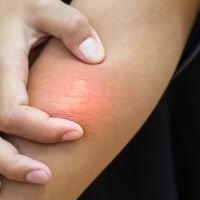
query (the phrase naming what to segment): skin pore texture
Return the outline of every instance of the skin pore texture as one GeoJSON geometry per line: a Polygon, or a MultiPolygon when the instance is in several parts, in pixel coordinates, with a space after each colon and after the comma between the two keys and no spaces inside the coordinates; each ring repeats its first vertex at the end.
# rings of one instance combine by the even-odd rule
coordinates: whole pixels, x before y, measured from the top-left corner
{"type": "Polygon", "coordinates": [[[70,53],[59,40],[52,39],[48,44],[32,67],[29,82],[27,87],[30,99],[30,104],[48,112],[52,116],[62,117],[71,119],[81,124],[85,131],[84,136],[79,141],[69,142],[61,144],[47,145],[32,142],[14,137],[7,138],[16,145],[20,152],[43,162],[49,166],[53,174],[52,180],[44,186],[40,186],[3,180],[3,185],[0,195],[0,200],[28,200],[53,200],[75,200],[83,191],[113,159],[136,133],[153,110],[167,86],[173,74],[182,52],[198,10],[199,2],[189,0],[145,1],[127,0],[126,2],[118,0],[103,0],[99,1],[89,0],[76,0],[71,4],[86,15],[101,37],[107,53],[106,61],[98,65],[89,65],[81,62],[74,57],[70,53]]]}
{"type": "Polygon", "coordinates": [[[94,66],[90,65],[84,67],[80,66],[80,63],[69,54],[65,47],[60,44],[60,41],[56,40],[51,42],[53,46],[50,45],[45,51],[49,53],[43,55],[46,59],[38,60],[37,62],[31,70],[28,87],[28,91],[30,99],[30,104],[43,110],[52,115],[70,119],[86,125],[88,120],[90,121],[95,118],[95,120],[100,120],[107,114],[109,105],[113,95],[110,86],[106,82],[108,74],[102,73],[102,69],[99,67],[95,68],[94,66]],[[48,60],[48,65],[38,64],[38,61],[42,62],[48,60]],[[55,62],[56,60],[51,56],[56,53],[56,58],[59,58],[59,62],[55,62]],[[67,61],[68,65],[63,65],[67,61]]]}

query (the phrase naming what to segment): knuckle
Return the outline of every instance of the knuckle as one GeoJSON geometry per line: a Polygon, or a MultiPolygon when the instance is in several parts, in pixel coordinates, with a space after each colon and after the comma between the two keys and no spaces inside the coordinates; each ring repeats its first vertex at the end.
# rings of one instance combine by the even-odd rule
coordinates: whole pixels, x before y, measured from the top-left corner
{"type": "Polygon", "coordinates": [[[3,174],[4,176],[11,179],[15,179],[15,178],[19,173],[18,168],[16,166],[12,165],[8,165],[4,167],[3,174]]]}
{"type": "Polygon", "coordinates": [[[79,13],[75,13],[77,14],[73,14],[70,18],[68,24],[68,29],[71,34],[75,34],[80,31],[84,28],[89,26],[88,20],[81,14],[79,13]]]}
{"type": "Polygon", "coordinates": [[[12,119],[11,114],[7,114],[5,115],[2,113],[0,113],[0,127],[1,131],[6,131],[10,129],[12,123],[12,119]]]}
{"type": "Polygon", "coordinates": [[[31,1],[33,2],[29,4],[31,10],[34,11],[40,11],[42,9],[47,7],[48,4],[49,6],[49,1],[47,0],[34,0],[36,1],[31,1]]]}

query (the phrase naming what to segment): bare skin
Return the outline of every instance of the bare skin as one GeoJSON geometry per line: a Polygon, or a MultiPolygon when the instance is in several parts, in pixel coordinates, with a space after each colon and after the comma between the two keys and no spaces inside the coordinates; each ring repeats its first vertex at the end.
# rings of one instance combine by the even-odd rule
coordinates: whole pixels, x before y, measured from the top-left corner
{"type": "MultiPolygon", "coordinates": [[[[30,106],[27,91],[27,87],[29,67],[29,63],[28,56],[31,50],[36,46],[47,39],[50,35],[60,39],[69,51],[80,60],[86,63],[95,64],[102,62],[105,56],[105,51],[96,32],[89,22],[87,18],[76,9],[64,3],[60,0],[0,0],[0,25],[1,29],[0,34],[0,122],[0,174],[12,180],[32,183],[43,184],[47,183],[51,177],[51,170],[43,163],[37,161],[18,152],[16,147],[1,137],[1,131],[9,135],[13,135],[37,142],[44,143],[59,143],[70,140],[78,140],[83,134],[83,129],[78,124],[66,119],[57,118],[53,118],[48,115],[49,114],[30,106]]],[[[0,188],[1,186],[1,178],[0,180],[0,188]]]]}
{"type": "Polygon", "coordinates": [[[136,133],[150,114],[162,95],[172,76],[180,57],[189,34],[199,6],[199,2],[190,0],[144,1],[129,0],[125,3],[119,0],[111,1],[75,0],[72,5],[81,10],[89,19],[99,33],[107,52],[107,57],[104,63],[94,66],[89,65],[79,62],[63,45],[60,41],[55,39],[51,40],[32,68],[28,88],[31,105],[44,110],[54,117],[62,117],[73,120],[81,124],[85,131],[83,138],[78,141],[55,145],[44,145],[13,137],[7,138],[18,147],[23,154],[30,156],[47,164],[53,172],[53,177],[51,182],[44,186],[36,186],[4,180],[0,199],[5,200],[26,200],[28,195],[29,200],[75,200],[83,191],[113,159],[136,133]]]}

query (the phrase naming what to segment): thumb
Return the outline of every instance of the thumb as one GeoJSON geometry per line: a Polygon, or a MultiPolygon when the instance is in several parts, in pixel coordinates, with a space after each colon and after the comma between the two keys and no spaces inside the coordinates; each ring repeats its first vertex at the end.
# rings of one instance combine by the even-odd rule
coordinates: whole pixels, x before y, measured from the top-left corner
{"type": "Polygon", "coordinates": [[[66,47],[77,57],[83,61],[88,63],[93,64],[99,63],[103,61],[105,56],[105,51],[98,35],[95,30],[91,26],[88,21],[86,17],[74,8],[60,1],[54,1],[47,4],[40,5],[37,10],[36,16],[36,26],[42,31],[46,33],[54,36],[62,40],[66,47]]]}

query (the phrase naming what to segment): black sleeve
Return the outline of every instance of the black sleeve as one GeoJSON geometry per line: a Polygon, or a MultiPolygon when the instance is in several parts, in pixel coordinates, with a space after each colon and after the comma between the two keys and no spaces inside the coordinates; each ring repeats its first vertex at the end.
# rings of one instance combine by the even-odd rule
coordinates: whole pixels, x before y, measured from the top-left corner
{"type": "Polygon", "coordinates": [[[196,20],[194,24],[190,35],[187,42],[181,58],[178,65],[174,75],[174,79],[175,78],[181,74],[200,53],[200,11],[199,13],[196,20]]]}
{"type": "Polygon", "coordinates": [[[62,0],[64,3],[69,4],[70,4],[72,0],[62,0]]]}

